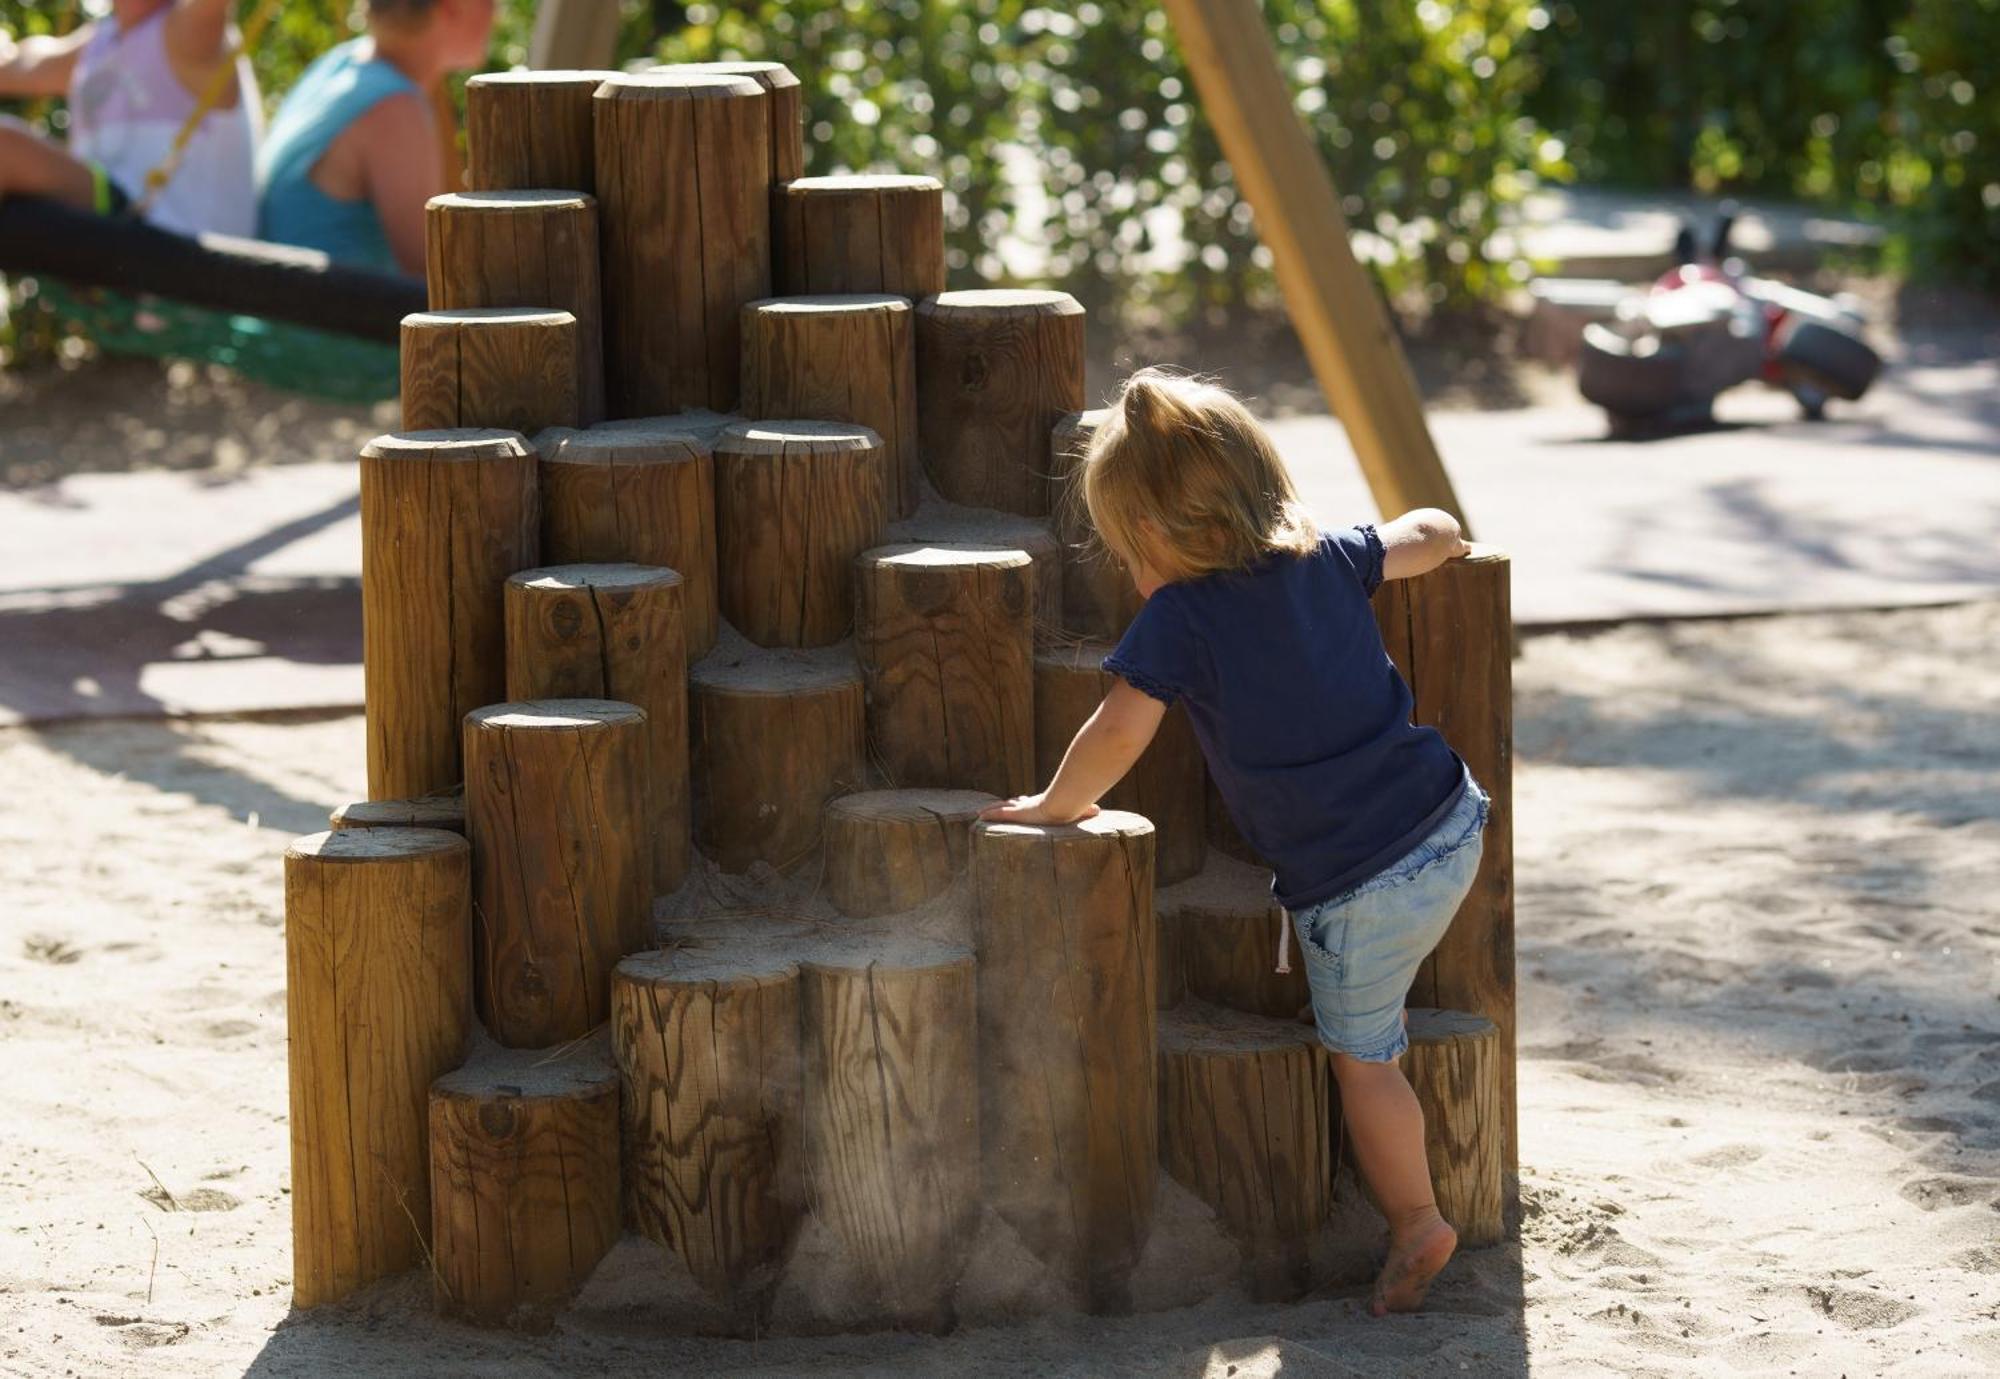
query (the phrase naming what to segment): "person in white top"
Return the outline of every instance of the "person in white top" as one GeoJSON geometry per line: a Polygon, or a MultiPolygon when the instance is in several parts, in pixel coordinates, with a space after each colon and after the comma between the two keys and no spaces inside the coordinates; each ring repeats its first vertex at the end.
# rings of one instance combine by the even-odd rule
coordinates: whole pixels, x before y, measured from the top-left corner
{"type": "Polygon", "coordinates": [[[259,98],[247,60],[235,54],[229,0],[112,0],[111,15],[60,37],[0,38],[0,97],[66,96],[71,117],[68,146],[42,136],[18,120],[0,116],[0,198],[27,194],[110,215],[137,206],[153,224],[182,234],[213,232],[250,237],[256,229],[254,158],[262,124],[259,98]],[[174,141],[210,83],[226,65],[232,66],[221,94],[196,126],[164,187],[148,198],[146,176],[170,157],[174,141]]]}

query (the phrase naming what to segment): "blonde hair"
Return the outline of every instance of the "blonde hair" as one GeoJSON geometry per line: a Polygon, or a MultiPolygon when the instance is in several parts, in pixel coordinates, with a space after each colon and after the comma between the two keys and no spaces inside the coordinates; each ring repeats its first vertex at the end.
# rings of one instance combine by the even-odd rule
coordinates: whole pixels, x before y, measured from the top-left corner
{"type": "Polygon", "coordinates": [[[1250,566],[1272,553],[1305,554],[1314,548],[1320,536],[1268,434],[1236,396],[1206,379],[1148,367],[1129,376],[1083,456],[1079,492],[1099,538],[1126,565],[1144,564],[1168,583],[1250,566]]]}

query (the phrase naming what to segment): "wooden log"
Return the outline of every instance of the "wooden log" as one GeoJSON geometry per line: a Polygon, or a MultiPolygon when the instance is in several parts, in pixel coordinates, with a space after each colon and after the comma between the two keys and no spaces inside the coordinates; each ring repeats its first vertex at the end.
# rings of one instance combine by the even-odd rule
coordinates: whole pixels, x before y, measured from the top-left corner
{"type": "Polygon", "coordinates": [[[1066,292],[997,289],[948,292],[924,299],[917,306],[917,373],[920,443],[927,472],[941,494],[952,502],[1032,515],[1049,513],[1047,461],[1050,431],[1060,419],[1084,409],[1084,311],[1066,292]]]}
{"type": "Polygon", "coordinates": [[[519,572],[506,585],[507,651],[506,698],[515,701],[551,699],[604,699],[633,704],[646,712],[646,784],[654,821],[652,890],[671,893],[686,879],[691,834],[683,581],[673,570],[625,564],[555,566],[519,572]]]}
{"type": "Polygon", "coordinates": [[[1176,952],[1183,989],[1190,998],[1268,1018],[1294,1019],[1309,1003],[1304,961],[1293,938],[1288,974],[1275,971],[1282,910],[1271,893],[1271,872],[1226,857],[1212,856],[1200,876],[1160,892],[1158,909],[1164,940],[1176,952]]]}
{"type": "Polygon", "coordinates": [[[1093,528],[1079,486],[1082,458],[1097,428],[1109,413],[1105,408],[1066,415],[1052,428],[1049,447],[1050,508],[1062,562],[1061,627],[1075,635],[1116,643],[1144,603],[1131,576],[1109,552],[1093,528]]]}
{"type": "Polygon", "coordinates": [[[503,583],[513,571],[537,563],[539,517],[533,452],[514,431],[445,430],[377,436],[360,451],[359,479],[362,527],[362,596],[368,787],[371,799],[398,799],[453,788],[461,782],[460,724],[466,712],[504,697],[503,583]]]}
{"type": "Polygon", "coordinates": [[[1158,1163],[1155,1068],[1156,929],[1153,923],[1153,829],[1139,816],[1109,810],[1071,826],[1043,827],[987,822],[973,828],[972,864],[979,973],[979,1038],[984,1170],[988,1201],[1042,1260],[1081,1286],[1091,1306],[1116,1309],[1149,1233],[1158,1163]]]}
{"type": "Polygon", "coordinates": [[[353,828],[409,827],[441,829],[463,835],[465,831],[464,801],[462,787],[408,799],[348,802],[331,811],[329,826],[334,831],[353,828]]]}
{"type": "Polygon", "coordinates": [[[778,291],[785,294],[889,293],[915,300],[946,291],[943,185],[934,177],[884,174],[846,174],[785,180],[774,188],[774,274],[778,291]]]}
{"type": "Polygon", "coordinates": [[[608,402],[614,416],[639,418],[696,406],[731,411],[738,397],[741,310],[746,303],[770,295],[771,100],[761,85],[747,77],[656,73],[617,76],[601,84],[594,99],[597,183],[605,224],[604,296],[608,402]]]}
{"type": "Polygon", "coordinates": [[[599,84],[616,74],[607,70],[517,70],[473,75],[465,83],[466,125],[470,185],[484,189],[509,190],[551,188],[594,193],[595,175],[592,98],[599,84]]]}
{"type": "Polygon", "coordinates": [[[1462,1248],[1496,1244],[1506,1236],[1503,1184],[1504,1128],[1497,1025],[1482,1016],[1431,1007],[1408,1010],[1409,1048],[1401,1063],[1424,1111],[1427,1158],[1439,1211],[1457,1230],[1462,1248]]]}
{"type": "Polygon", "coordinates": [[[432,309],[523,307],[570,312],[576,320],[578,412],[584,425],[604,418],[604,334],[600,304],[599,207],[591,195],[559,190],[522,189],[442,194],[429,200],[426,212],[428,306],[432,309]]]}
{"type": "MultiPolygon", "coordinates": [[[[1205,764],[1183,705],[1169,709],[1155,737],[1132,770],[1102,798],[1103,807],[1136,813],[1152,821],[1156,831],[1156,880],[1165,887],[1199,874],[1206,854],[1205,764]]],[[[1075,735],[1094,712],[1117,680],[1100,665],[1112,647],[1096,642],[1047,643],[1035,652],[1034,703],[1037,781],[1050,781],[1075,735]]]]}
{"type": "Polygon", "coordinates": [[[768,298],[745,306],[743,314],[742,410],[754,419],[800,418],[860,424],[881,437],[886,510],[892,518],[914,511],[920,492],[912,315],[905,298],[879,295],[768,298]]]}
{"type": "Polygon", "coordinates": [[[649,945],[653,834],[648,825],[646,715],[628,703],[570,699],[495,704],[469,713],[465,726],[467,824],[474,855],[476,993],[478,1010],[494,1039],[510,1047],[540,1048],[580,1037],[607,1018],[611,970],[623,955],[649,945]]]}
{"type": "Polygon", "coordinates": [[[370,828],[316,834],[296,841],[284,855],[294,1306],[320,1305],[420,1262],[428,1246],[429,1188],[424,1101],[431,1081],[463,1060],[471,1030],[470,851],[464,838],[436,829],[370,828]]]}
{"type": "Polygon", "coordinates": [[[916,544],[987,547],[1022,551],[1031,558],[1035,599],[1034,620],[1037,639],[1061,635],[1063,595],[1059,545],[1048,526],[1039,519],[990,510],[967,508],[928,495],[913,515],[891,524],[885,544],[916,544]]]}
{"type": "Polygon", "coordinates": [[[739,631],[762,647],[818,647],[844,640],[853,623],[852,567],[857,555],[881,542],[886,522],[884,503],[885,452],[881,439],[868,427],[829,421],[764,421],[731,426],[717,439],[714,456],[717,560],[720,610],[739,631]]]}
{"type": "Polygon", "coordinates": [[[753,80],[765,91],[770,103],[770,162],[772,186],[802,177],[805,169],[803,92],[798,78],[782,63],[767,61],[721,61],[702,63],[663,64],[646,69],[651,73],[741,77],[753,80]]]}
{"type": "Polygon", "coordinates": [[[519,308],[481,308],[412,313],[404,318],[401,329],[401,420],[405,430],[492,426],[532,435],[547,427],[578,425],[576,318],[569,312],[519,308]]]}
{"type": "Polygon", "coordinates": [[[980,791],[907,789],[863,792],[840,797],[827,804],[824,820],[824,884],[828,898],[842,913],[857,919],[908,911],[944,893],[967,868],[970,829],[981,808],[996,802],[996,797],[980,791]]]}
{"type": "Polygon", "coordinates": [[[543,1329],[616,1241],[620,1232],[619,1083],[603,1038],[552,1050],[508,1050],[486,1042],[464,1066],[436,1080],[429,1091],[429,1118],[433,1291],[439,1312],[479,1323],[543,1329]]]}
{"type": "Polygon", "coordinates": [[[968,788],[1008,797],[1034,789],[1032,567],[1025,552],[993,548],[904,545],[866,551],[856,562],[856,640],[867,687],[869,741],[875,762],[895,786],[968,788]]]}
{"type": "Polygon", "coordinates": [[[618,965],[613,984],[612,1038],[623,1093],[627,1207],[639,1233],[677,1253],[709,1297],[741,1309],[751,1321],[761,1316],[801,1223],[805,1203],[799,1155],[801,1128],[800,998],[798,964],[777,950],[744,944],[706,952],[685,948],[631,955],[618,965]]]}
{"type": "Polygon", "coordinates": [[[979,1105],[975,1057],[975,985],[972,955],[960,948],[905,938],[808,957],[801,970],[805,1180],[811,1208],[849,1252],[882,1321],[903,1328],[943,1329],[951,1324],[951,1300],[979,1212],[979,1105]]]}
{"type": "Polygon", "coordinates": [[[726,872],[743,872],[759,861],[782,870],[805,864],[817,855],[823,803],[862,785],[866,770],[862,676],[844,648],[813,652],[763,651],[745,646],[718,652],[696,665],[690,673],[692,773],[696,799],[696,840],[700,850],[726,872]]]}
{"type": "Polygon", "coordinates": [[[1509,558],[1497,548],[1478,544],[1472,554],[1414,580],[1385,582],[1376,595],[1376,616],[1391,656],[1414,692],[1414,721],[1437,727],[1492,798],[1481,862],[1473,887],[1447,933],[1421,970],[1408,1000],[1414,1005],[1462,1010],[1486,1016],[1497,1025],[1503,1160],[1511,1202],[1518,1171],[1512,801],[1512,628],[1509,558]]]}
{"type": "Polygon", "coordinates": [[[536,437],[542,498],[542,556],[548,564],[628,563],[672,569],[682,576],[686,641],[690,661],[706,654],[715,645],[718,623],[713,456],[714,428],[699,418],[674,417],[608,424],[581,431],[555,429],[536,437]]]}
{"type": "Polygon", "coordinates": [[[1166,1171],[1210,1207],[1242,1249],[1245,1282],[1255,1298],[1267,1301],[1295,1299],[1311,1288],[1311,1240],[1329,1214],[1339,1153],[1337,1097],[1328,1055],[1308,1025],[1253,1016],[1191,1000],[1159,1018],[1159,1078],[1161,1156],[1166,1171]]]}

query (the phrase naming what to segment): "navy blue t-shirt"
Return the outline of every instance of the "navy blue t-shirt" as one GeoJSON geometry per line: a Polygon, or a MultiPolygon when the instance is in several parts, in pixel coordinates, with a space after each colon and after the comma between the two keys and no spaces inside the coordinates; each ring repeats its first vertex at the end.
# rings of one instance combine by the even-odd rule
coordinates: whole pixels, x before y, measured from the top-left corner
{"type": "Polygon", "coordinates": [[[1382,580],[1384,549],[1373,526],[1362,525],[1324,535],[1313,554],[1272,556],[1247,571],[1219,573],[1160,587],[1145,603],[1103,668],[1168,705],[1184,702],[1214,782],[1246,840],[1274,866],[1276,898],[1288,909],[1299,910],[1356,885],[1402,858],[1442,821],[1460,792],[1464,767],[1438,732],[1411,724],[1413,696],[1387,655],[1368,599],[1382,580]]]}

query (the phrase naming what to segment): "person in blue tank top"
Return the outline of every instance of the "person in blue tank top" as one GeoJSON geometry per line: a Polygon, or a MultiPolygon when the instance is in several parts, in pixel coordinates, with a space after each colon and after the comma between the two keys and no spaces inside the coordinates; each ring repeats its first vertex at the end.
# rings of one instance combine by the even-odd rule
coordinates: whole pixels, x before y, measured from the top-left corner
{"type": "Polygon", "coordinates": [[[332,48],[308,67],[280,105],[258,157],[260,238],[321,250],[338,262],[420,275],[424,268],[424,206],[445,188],[442,138],[436,126],[430,94],[448,73],[483,66],[494,20],[495,0],[368,0],[369,34],[332,48]]]}
{"type": "Polygon", "coordinates": [[[1278,946],[1281,971],[1291,933],[1301,942],[1316,1029],[1331,1053],[1358,1162],[1391,1228],[1390,1252],[1370,1298],[1374,1314],[1416,1309],[1457,1243],[1437,1209],[1427,1165],[1422,1111],[1396,1060],[1408,1045],[1401,1011],[1420,963],[1441,938],[1472,884],[1481,853],[1488,799],[1441,735],[1411,722],[1413,696],[1387,655],[1369,600],[1382,580],[1416,577],[1467,551],[1457,519],[1433,508],[1384,523],[1320,532],[1267,434],[1236,397],[1194,378],[1146,368],[1128,379],[1084,456],[1079,491],[1097,535],[1131,574],[1145,602],[1103,667],[1117,678],[1042,792],[989,807],[982,817],[1024,823],[1066,824],[1097,813],[1097,801],[1138,761],[1171,705],[1184,705],[1213,781],[1244,837],[1274,868],[1274,893],[1289,915],[1278,946]]]}

